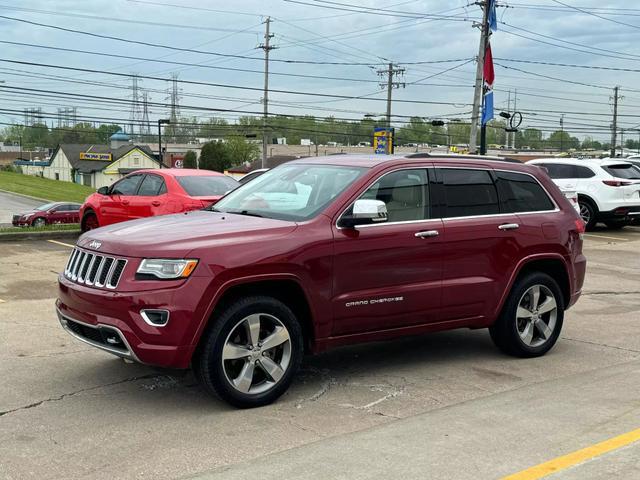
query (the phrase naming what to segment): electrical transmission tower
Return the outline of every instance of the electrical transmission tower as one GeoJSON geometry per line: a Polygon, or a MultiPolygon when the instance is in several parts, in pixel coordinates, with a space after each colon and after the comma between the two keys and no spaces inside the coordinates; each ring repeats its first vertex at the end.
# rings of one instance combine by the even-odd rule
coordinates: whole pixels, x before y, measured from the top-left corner
{"type": "Polygon", "coordinates": [[[131,100],[132,98],[130,116],[130,134],[134,136],[135,132],[137,126],[138,133],[141,133],[143,117],[141,99],[141,94],[139,84],[139,79],[137,75],[131,75],[132,83],[131,90],[132,88],[131,100]]]}
{"type": "Polygon", "coordinates": [[[270,45],[270,41],[274,35],[270,33],[270,28],[271,18],[268,16],[264,23],[266,24],[264,39],[264,43],[257,46],[264,51],[265,58],[264,65],[264,81],[263,104],[263,130],[262,134],[263,138],[262,145],[262,168],[266,168],[267,150],[267,132],[268,110],[268,94],[269,86],[268,88],[269,70],[269,52],[277,47],[270,45]]]}
{"type": "Polygon", "coordinates": [[[42,111],[41,107],[36,107],[32,108],[28,108],[24,109],[24,126],[31,126],[37,124],[41,124],[43,120],[42,111]]]}
{"type": "Polygon", "coordinates": [[[149,98],[149,94],[145,91],[142,95],[142,111],[143,109],[142,118],[141,130],[140,132],[142,136],[151,136],[151,128],[149,118],[148,104],[149,98]]]}
{"type": "Polygon", "coordinates": [[[57,109],[57,128],[67,128],[75,126],[77,122],[77,107],[62,107],[57,109]]]}
{"type": "Polygon", "coordinates": [[[387,149],[388,153],[393,153],[393,148],[391,134],[391,116],[392,94],[392,90],[395,88],[405,88],[406,83],[397,81],[393,79],[404,75],[405,69],[391,63],[389,63],[387,69],[381,69],[376,71],[380,77],[387,77],[386,82],[380,83],[381,88],[387,88],[386,122],[387,132],[387,149]]]}
{"type": "Polygon", "coordinates": [[[176,124],[178,123],[178,119],[180,115],[180,109],[179,105],[180,99],[180,91],[178,85],[178,73],[172,73],[171,78],[171,86],[168,92],[168,98],[170,106],[170,112],[169,116],[170,122],[166,130],[170,132],[171,142],[176,143],[176,138],[175,133],[177,129],[176,124]]]}

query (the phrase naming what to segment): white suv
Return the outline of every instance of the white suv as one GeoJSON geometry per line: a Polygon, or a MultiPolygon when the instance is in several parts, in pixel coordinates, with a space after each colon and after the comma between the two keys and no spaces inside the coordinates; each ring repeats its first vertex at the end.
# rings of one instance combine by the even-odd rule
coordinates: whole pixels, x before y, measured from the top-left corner
{"type": "Polygon", "coordinates": [[[630,163],[616,159],[595,159],[560,158],[534,160],[527,163],[543,167],[555,183],[563,190],[573,190],[577,191],[581,217],[585,222],[588,230],[593,228],[598,221],[602,221],[610,228],[621,228],[632,222],[634,218],[640,218],[640,168],[630,163]]]}

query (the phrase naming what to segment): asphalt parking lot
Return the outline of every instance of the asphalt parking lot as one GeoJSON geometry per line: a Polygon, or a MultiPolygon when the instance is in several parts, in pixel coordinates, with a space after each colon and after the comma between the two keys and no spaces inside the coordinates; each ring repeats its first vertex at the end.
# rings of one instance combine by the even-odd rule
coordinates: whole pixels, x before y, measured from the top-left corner
{"type": "Polygon", "coordinates": [[[13,215],[27,211],[44,204],[46,202],[33,199],[0,191],[0,226],[7,225],[11,225],[13,215]]]}
{"type": "Polygon", "coordinates": [[[241,412],[205,395],[189,372],[164,371],[127,363],[79,343],[62,330],[53,313],[57,272],[63,268],[71,248],[61,242],[0,243],[0,479],[261,478],[393,478],[492,479],[513,475],[513,479],[537,478],[528,469],[558,459],[544,467],[556,472],[548,478],[569,479],[640,478],[640,442],[629,442],[640,435],[640,227],[620,231],[598,230],[585,236],[585,250],[589,263],[583,298],[566,315],[563,333],[556,347],[546,357],[530,360],[508,358],[494,348],[486,331],[461,330],[396,341],[343,348],[307,359],[293,387],[275,405],[241,412]],[[558,458],[594,445],[581,462],[558,458]]]}

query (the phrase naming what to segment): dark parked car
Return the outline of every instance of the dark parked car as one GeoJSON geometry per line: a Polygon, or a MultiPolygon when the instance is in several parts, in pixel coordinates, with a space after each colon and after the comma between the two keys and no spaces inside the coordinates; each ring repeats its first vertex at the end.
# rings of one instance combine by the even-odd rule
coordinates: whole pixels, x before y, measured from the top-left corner
{"type": "Polygon", "coordinates": [[[147,364],[177,368],[192,367],[206,389],[240,408],[263,405],[275,400],[288,388],[305,352],[314,353],[342,345],[458,328],[488,328],[495,344],[506,353],[520,357],[538,357],[550,350],[560,335],[565,311],[580,298],[587,262],[582,253],[584,221],[546,173],[541,168],[489,158],[416,154],[404,157],[342,155],[302,159],[279,166],[225,196],[210,209],[128,222],[83,234],[59,277],[58,317],[63,327],[73,336],[107,352],[147,364]]]}
{"type": "Polygon", "coordinates": [[[49,224],[72,223],[79,223],[79,212],[81,205],[76,203],[60,202],[56,202],[46,204],[21,214],[14,215],[11,223],[15,226],[32,226],[41,227],[49,224]]]}

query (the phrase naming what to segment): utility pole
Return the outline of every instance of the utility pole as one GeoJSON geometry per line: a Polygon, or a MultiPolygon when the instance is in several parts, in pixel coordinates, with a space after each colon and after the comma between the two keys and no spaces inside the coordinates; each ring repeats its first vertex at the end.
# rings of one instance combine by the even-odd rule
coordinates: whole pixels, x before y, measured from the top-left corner
{"type": "Polygon", "coordinates": [[[474,89],[474,98],[472,112],[469,146],[469,153],[477,153],[477,141],[478,125],[480,121],[481,114],[480,110],[482,103],[483,94],[484,60],[489,33],[488,18],[489,11],[488,6],[488,0],[476,2],[483,9],[483,19],[480,26],[481,30],[481,36],[479,44],[479,51],[477,61],[476,79],[474,89]]]}
{"type": "MultiPolygon", "coordinates": [[[[506,148],[508,149],[510,148],[511,140],[511,132],[505,131],[506,137],[506,148]]],[[[509,90],[508,93],[507,109],[507,113],[511,114],[511,90],[509,90]]]]}
{"type": "Polygon", "coordinates": [[[265,55],[264,70],[264,81],[263,104],[263,125],[262,158],[261,167],[266,169],[267,161],[267,131],[268,109],[268,93],[269,63],[269,52],[277,47],[275,47],[270,45],[270,39],[274,36],[270,32],[270,28],[271,18],[269,16],[264,22],[266,26],[264,39],[264,43],[257,48],[263,49],[265,55]]]}
{"type": "Polygon", "coordinates": [[[405,73],[405,69],[398,66],[390,62],[386,70],[378,70],[377,72],[379,76],[387,76],[387,81],[380,84],[382,88],[387,87],[386,124],[387,131],[386,135],[387,139],[387,149],[388,153],[393,153],[393,148],[391,134],[391,116],[392,94],[393,88],[404,88],[407,84],[403,82],[394,81],[394,77],[397,77],[405,73]]]}
{"type": "Polygon", "coordinates": [[[611,157],[615,158],[616,154],[617,129],[617,115],[619,95],[619,88],[617,85],[614,89],[614,94],[613,98],[614,102],[614,109],[612,126],[611,139],[611,146],[610,153],[611,157]]]}
{"type": "Polygon", "coordinates": [[[564,127],[563,129],[564,123],[564,114],[562,114],[560,118],[561,137],[560,138],[560,150],[561,154],[563,152],[564,132],[564,127]]]}
{"type": "MultiPolygon", "coordinates": [[[[515,88],[514,93],[513,111],[514,115],[517,110],[517,88],[516,90],[515,88]]],[[[517,132],[512,132],[512,146],[515,151],[516,148],[516,140],[517,132]]]]}

